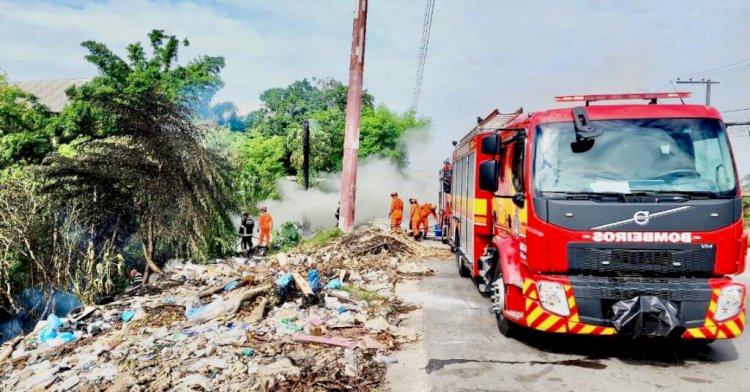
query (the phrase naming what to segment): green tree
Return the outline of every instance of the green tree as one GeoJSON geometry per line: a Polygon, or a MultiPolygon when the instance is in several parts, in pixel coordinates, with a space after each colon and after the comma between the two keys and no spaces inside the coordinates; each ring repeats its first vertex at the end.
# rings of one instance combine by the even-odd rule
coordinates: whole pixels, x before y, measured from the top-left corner
{"type": "Polygon", "coordinates": [[[373,155],[391,159],[401,167],[405,167],[408,163],[408,154],[405,145],[400,141],[407,130],[426,127],[429,123],[426,119],[417,119],[414,114],[410,112],[400,115],[381,105],[373,109],[366,110],[362,118],[361,124],[360,147],[359,154],[361,158],[373,155]]]}
{"type": "Polygon", "coordinates": [[[49,138],[45,130],[53,115],[44,105],[40,104],[34,96],[23,91],[19,88],[8,84],[5,75],[0,74],[0,170],[14,164],[30,164],[39,163],[52,148],[49,138]]]}
{"type": "Polygon", "coordinates": [[[128,55],[126,60],[113,53],[105,44],[87,40],[81,44],[90,53],[84,58],[97,67],[102,76],[84,85],[70,88],[67,92],[71,102],[60,114],[49,129],[56,143],[63,144],[78,140],[91,140],[116,135],[121,129],[114,122],[110,113],[104,112],[101,106],[92,104],[96,96],[106,92],[114,102],[127,103],[122,101],[155,91],[159,92],[160,97],[186,106],[194,110],[212,97],[223,84],[219,74],[225,64],[224,57],[201,56],[183,65],[177,63],[180,46],[189,46],[188,39],[180,41],[176,36],[168,35],[162,30],[153,30],[149,35],[152,55],[148,56],[141,42],[131,44],[127,46],[128,55]]]}
{"type": "Polygon", "coordinates": [[[160,271],[157,262],[159,249],[172,249],[183,252],[185,256],[200,257],[213,250],[231,245],[227,239],[234,232],[231,222],[226,214],[236,209],[230,182],[227,177],[227,168],[216,155],[206,148],[204,141],[205,131],[193,122],[194,111],[188,106],[196,89],[219,86],[218,72],[223,64],[223,59],[202,57],[183,67],[176,64],[179,40],[155,29],[149,36],[153,50],[151,57],[147,56],[139,43],[128,46],[129,63],[118,57],[104,45],[88,41],[83,44],[90,52],[85,58],[99,68],[101,74],[91,82],[68,91],[72,101],[66,114],[67,118],[83,120],[68,125],[75,131],[76,140],[85,139],[77,145],[75,154],[59,154],[49,157],[45,162],[44,172],[50,181],[49,190],[62,198],[74,194],[90,195],[91,199],[114,201],[125,211],[131,211],[135,218],[135,236],[141,241],[146,264],[146,282],[150,270],[160,271]]]}
{"type": "Polygon", "coordinates": [[[234,144],[231,162],[235,172],[235,188],[238,193],[242,209],[246,211],[254,209],[258,202],[272,198],[278,198],[279,194],[275,183],[286,174],[286,169],[283,163],[286,154],[285,139],[280,136],[264,136],[255,130],[241,135],[234,144]]]}

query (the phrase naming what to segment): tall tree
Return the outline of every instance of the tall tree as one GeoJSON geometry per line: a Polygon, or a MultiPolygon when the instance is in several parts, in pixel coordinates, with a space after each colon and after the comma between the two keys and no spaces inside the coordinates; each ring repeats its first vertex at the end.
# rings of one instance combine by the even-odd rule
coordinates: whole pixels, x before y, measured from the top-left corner
{"type": "Polygon", "coordinates": [[[44,106],[37,101],[36,97],[23,91],[17,87],[8,84],[5,75],[0,74],[0,170],[12,164],[28,164],[39,163],[48,152],[52,150],[49,138],[45,130],[52,116],[51,112],[44,106]]]}
{"type": "Polygon", "coordinates": [[[160,246],[170,245],[194,253],[218,245],[205,233],[214,232],[218,226],[228,232],[233,229],[226,213],[237,209],[226,173],[217,156],[204,147],[204,130],[192,122],[194,111],[188,106],[196,90],[219,85],[218,72],[223,64],[223,58],[202,57],[182,67],[176,64],[179,40],[157,29],[149,35],[154,53],[149,58],[139,43],[128,46],[129,63],[119,57],[102,44],[87,41],[83,44],[89,51],[88,60],[99,68],[101,74],[89,83],[68,91],[73,102],[67,114],[74,119],[86,119],[77,125],[88,140],[78,144],[75,154],[67,156],[60,154],[49,157],[45,162],[44,172],[51,182],[48,190],[63,195],[87,193],[95,200],[121,200],[124,210],[132,209],[137,221],[136,235],[141,241],[147,266],[144,281],[148,280],[149,270],[160,271],[157,261],[160,246]]]}

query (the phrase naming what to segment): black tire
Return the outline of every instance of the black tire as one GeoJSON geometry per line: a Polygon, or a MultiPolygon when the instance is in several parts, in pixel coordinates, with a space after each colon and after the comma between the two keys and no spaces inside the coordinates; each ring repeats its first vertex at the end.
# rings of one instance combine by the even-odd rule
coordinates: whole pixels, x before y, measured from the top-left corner
{"type": "Polygon", "coordinates": [[[455,258],[459,276],[463,278],[466,278],[471,276],[471,272],[464,264],[462,258],[461,253],[457,248],[455,251],[455,258]]]}
{"type": "Polygon", "coordinates": [[[502,304],[499,303],[498,297],[493,298],[493,304],[495,307],[495,313],[497,325],[499,330],[502,335],[509,338],[517,336],[517,332],[520,326],[504,317],[503,312],[507,303],[505,288],[502,279],[501,269],[497,265],[495,276],[492,283],[493,287],[493,293],[495,296],[502,295],[502,304]],[[502,310],[497,308],[502,307],[502,310]]]}

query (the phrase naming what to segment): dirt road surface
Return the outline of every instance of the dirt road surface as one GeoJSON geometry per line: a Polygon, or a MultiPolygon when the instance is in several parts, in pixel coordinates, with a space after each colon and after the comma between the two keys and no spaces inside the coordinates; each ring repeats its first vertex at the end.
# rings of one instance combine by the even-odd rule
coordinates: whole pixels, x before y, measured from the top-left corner
{"type": "MultiPolygon", "coordinates": [[[[387,376],[388,388],[394,391],[556,391],[693,391],[750,390],[750,334],[746,332],[739,339],[719,340],[711,344],[651,342],[630,342],[617,339],[534,334],[518,339],[504,338],[497,329],[494,316],[488,309],[490,299],[481,295],[472,280],[458,277],[454,261],[433,261],[427,265],[435,270],[435,275],[420,281],[409,281],[398,286],[396,293],[407,301],[421,305],[421,309],[413,312],[405,325],[423,332],[423,340],[397,354],[398,363],[389,366],[387,376]]],[[[750,275],[745,274],[736,279],[750,286],[750,275]]]]}

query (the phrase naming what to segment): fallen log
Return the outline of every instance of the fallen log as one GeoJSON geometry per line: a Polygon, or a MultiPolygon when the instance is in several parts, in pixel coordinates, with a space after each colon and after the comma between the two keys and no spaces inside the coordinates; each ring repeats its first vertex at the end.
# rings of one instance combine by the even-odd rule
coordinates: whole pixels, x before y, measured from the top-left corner
{"type": "Polygon", "coordinates": [[[263,320],[265,312],[265,308],[268,301],[265,297],[261,297],[259,304],[251,311],[248,322],[251,324],[256,324],[263,320]]]}
{"type": "Polygon", "coordinates": [[[293,278],[297,287],[304,295],[309,296],[313,296],[314,294],[313,290],[310,287],[306,280],[297,272],[293,272],[292,275],[293,278]]]}
{"type": "Polygon", "coordinates": [[[331,337],[316,336],[304,334],[292,334],[292,340],[299,342],[329,345],[348,348],[352,348],[356,347],[356,343],[352,340],[343,338],[331,337]]]}
{"type": "Polygon", "coordinates": [[[0,350],[0,363],[4,362],[8,358],[10,357],[14,350],[17,345],[23,340],[23,336],[18,336],[13,339],[5,343],[1,346],[3,350],[0,350]]]}

